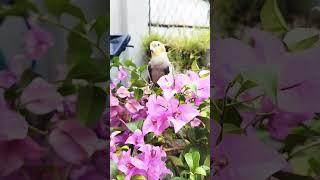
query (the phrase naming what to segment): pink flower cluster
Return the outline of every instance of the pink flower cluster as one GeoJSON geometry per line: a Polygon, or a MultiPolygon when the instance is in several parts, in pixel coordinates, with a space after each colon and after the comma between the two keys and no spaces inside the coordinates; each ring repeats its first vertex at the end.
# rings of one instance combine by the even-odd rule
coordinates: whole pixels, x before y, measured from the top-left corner
{"type": "MultiPolygon", "coordinates": [[[[279,86],[277,90],[278,102],[277,104],[271,102],[270,98],[264,98],[260,99],[261,105],[259,111],[263,113],[268,113],[272,112],[268,122],[268,128],[272,137],[283,141],[289,133],[290,129],[305,121],[312,119],[314,117],[314,113],[319,111],[319,107],[318,103],[320,99],[319,91],[320,87],[319,80],[315,78],[318,71],[317,66],[320,46],[318,45],[303,51],[292,52],[288,52],[281,39],[268,32],[264,32],[256,29],[250,29],[248,34],[254,42],[254,46],[250,46],[243,42],[232,38],[214,41],[214,52],[216,61],[214,74],[215,78],[213,79],[215,87],[215,98],[222,98],[229,83],[243,70],[249,68],[253,69],[257,67],[271,67],[278,76],[278,82],[279,86]]],[[[256,88],[241,95],[243,101],[250,100],[263,92],[256,88]]],[[[245,122],[250,121],[246,115],[245,122]]],[[[229,92],[229,95],[234,95],[235,92],[229,92]]]]}
{"type": "MultiPolygon", "coordinates": [[[[162,95],[156,95],[156,93],[151,91],[149,86],[144,87],[143,96],[138,100],[135,99],[131,88],[127,88],[119,84],[112,83],[110,93],[110,107],[111,127],[118,128],[122,127],[125,131],[116,131],[112,132],[110,142],[110,157],[116,164],[118,169],[125,175],[125,179],[129,179],[133,176],[138,175],[143,176],[147,179],[156,180],[165,178],[168,175],[172,174],[165,164],[166,154],[162,147],[146,144],[144,138],[150,131],[156,135],[161,135],[167,129],[172,127],[176,133],[182,128],[189,123],[193,127],[201,125],[203,123],[196,117],[200,115],[199,105],[210,97],[210,80],[209,76],[204,77],[200,77],[198,73],[189,71],[185,74],[165,75],[159,79],[158,84],[162,91],[162,95]],[[132,133],[127,126],[127,123],[143,119],[142,129],[137,129],[132,133]],[[124,150],[121,147],[129,144],[131,148],[124,150]]],[[[121,68],[118,74],[118,79],[113,82],[120,82],[125,79],[128,73],[121,68]]]]}

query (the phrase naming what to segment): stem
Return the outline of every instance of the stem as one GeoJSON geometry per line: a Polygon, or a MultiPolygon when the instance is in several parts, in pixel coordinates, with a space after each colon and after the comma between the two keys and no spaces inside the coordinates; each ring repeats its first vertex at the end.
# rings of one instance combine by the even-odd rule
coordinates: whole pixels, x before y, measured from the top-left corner
{"type": "Polygon", "coordinates": [[[185,147],[175,147],[171,148],[164,149],[165,153],[166,152],[174,151],[181,150],[185,149],[185,147]]]}
{"type": "Polygon", "coordinates": [[[41,16],[40,14],[39,19],[39,20],[52,24],[56,26],[72,33],[74,33],[81,37],[82,38],[86,40],[96,48],[103,56],[107,61],[108,57],[108,56],[99,45],[99,44],[96,43],[90,39],[89,38],[88,36],[78,31],[76,31],[58,22],[56,22],[50,19],[45,16],[41,16]]]}
{"type": "Polygon", "coordinates": [[[47,131],[44,131],[37,128],[33,126],[29,125],[29,129],[39,134],[46,136],[48,133],[47,131]]]}
{"type": "Polygon", "coordinates": [[[262,95],[259,95],[251,99],[238,102],[232,103],[226,105],[228,108],[228,106],[232,106],[245,103],[251,102],[256,100],[264,96],[264,94],[260,94],[262,95]]]}
{"type": "Polygon", "coordinates": [[[219,112],[221,115],[223,113],[221,109],[219,107],[213,99],[212,102],[212,103],[214,106],[219,112]]]}

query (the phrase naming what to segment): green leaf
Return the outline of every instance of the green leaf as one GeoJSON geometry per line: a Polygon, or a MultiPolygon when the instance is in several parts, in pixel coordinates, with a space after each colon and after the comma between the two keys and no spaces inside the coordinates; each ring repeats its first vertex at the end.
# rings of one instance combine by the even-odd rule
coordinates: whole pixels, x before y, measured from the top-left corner
{"type": "Polygon", "coordinates": [[[223,124],[232,124],[237,127],[241,127],[240,126],[242,122],[242,119],[237,109],[232,106],[230,106],[225,108],[225,113],[223,115],[222,120],[223,124]]]}
{"type": "Polygon", "coordinates": [[[49,13],[50,13],[55,16],[61,16],[64,11],[64,7],[68,5],[69,3],[69,1],[67,0],[45,0],[44,3],[49,13]]]}
{"type": "Polygon", "coordinates": [[[192,71],[197,72],[201,71],[200,70],[200,69],[197,63],[197,60],[194,60],[191,66],[192,71]]]}
{"type": "Polygon", "coordinates": [[[109,18],[108,20],[107,16],[99,16],[95,21],[92,26],[91,29],[91,30],[95,30],[96,33],[99,39],[104,33],[106,33],[108,31],[109,23],[109,18]]]}
{"type": "Polygon", "coordinates": [[[102,89],[98,87],[94,86],[86,86],[80,88],[78,94],[77,102],[76,104],[76,108],[77,120],[78,120],[83,124],[91,126],[91,125],[95,125],[101,117],[102,113],[105,111],[106,107],[107,100],[107,96],[106,92],[102,89]]]}
{"type": "Polygon", "coordinates": [[[311,168],[316,175],[319,175],[320,173],[320,161],[314,158],[310,158],[308,161],[311,168]]]}
{"type": "Polygon", "coordinates": [[[258,85],[264,92],[268,97],[270,97],[273,102],[273,103],[277,104],[278,90],[278,74],[275,66],[269,65],[258,65],[254,67],[247,70],[242,73],[242,75],[245,80],[249,80],[258,85]]]}
{"type": "Polygon", "coordinates": [[[199,76],[202,78],[204,78],[210,75],[210,71],[208,70],[202,70],[199,72],[199,76]]]}
{"type": "Polygon", "coordinates": [[[306,49],[311,47],[315,45],[319,40],[319,34],[317,31],[317,30],[309,28],[296,28],[286,34],[283,41],[285,42],[290,52],[291,51],[297,51],[306,49]]]}
{"type": "Polygon", "coordinates": [[[141,79],[134,81],[132,82],[132,86],[138,87],[142,88],[142,87],[146,86],[146,82],[143,80],[139,80],[141,79]]]}
{"type": "Polygon", "coordinates": [[[38,13],[38,9],[31,1],[27,0],[18,0],[20,1],[15,1],[13,5],[9,8],[0,8],[0,17],[13,16],[24,16],[30,12],[30,11],[38,13]]]}
{"type": "Polygon", "coordinates": [[[144,121],[142,120],[137,120],[139,121],[135,121],[127,123],[126,125],[130,131],[134,132],[135,130],[140,129],[141,129],[144,121]]]}
{"type": "Polygon", "coordinates": [[[289,29],[279,9],[277,0],[266,0],[265,3],[262,8],[260,15],[261,23],[264,30],[277,33],[280,34],[282,34],[288,31],[289,29]]]}
{"type": "Polygon", "coordinates": [[[204,166],[209,168],[210,170],[209,165],[210,167],[210,157],[211,159],[210,154],[208,154],[204,162],[204,166]]]}
{"type": "Polygon", "coordinates": [[[194,171],[198,166],[199,168],[200,154],[198,151],[193,151],[195,152],[190,152],[185,154],[184,156],[187,163],[191,171],[194,172],[194,171]]]}
{"type": "Polygon", "coordinates": [[[139,67],[138,70],[140,73],[143,73],[145,70],[146,72],[147,66],[148,65],[143,65],[139,67]]]}
{"type": "Polygon", "coordinates": [[[297,126],[291,131],[284,141],[284,145],[282,150],[285,152],[289,153],[296,147],[300,145],[303,145],[310,136],[309,135],[306,130],[303,126],[297,126]]]}
{"type": "Polygon", "coordinates": [[[280,171],[276,173],[271,176],[278,178],[280,180],[315,180],[315,179],[309,176],[305,176],[292,173],[288,172],[280,171]]]}
{"type": "Polygon", "coordinates": [[[174,156],[169,156],[167,157],[171,160],[169,161],[172,161],[173,165],[177,167],[180,166],[180,167],[184,167],[184,165],[181,159],[174,156]]]}
{"type": "Polygon", "coordinates": [[[193,157],[192,153],[186,153],[184,156],[185,159],[190,169],[190,170],[194,169],[193,157]]]}
{"type": "Polygon", "coordinates": [[[243,130],[239,127],[236,126],[232,124],[226,123],[224,123],[223,126],[223,134],[239,134],[243,133],[243,130]]]}
{"type": "Polygon", "coordinates": [[[36,77],[39,77],[39,75],[34,72],[30,69],[29,68],[25,70],[22,74],[18,83],[18,84],[20,88],[24,88],[28,86],[36,77]]]}
{"type": "Polygon", "coordinates": [[[72,4],[71,4],[69,0],[44,0],[45,4],[49,13],[55,16],[59,17],[63,14],[68,14],[75,17],[79,18],[81,21],[86,22],[86,18],[85,18],[84,14],[80,8],[72,4]]]}
{"type": "Polygon", "coordinates": [[[80,62],[77,64],[72,68],[71,69],[67,76],[67,79],[83,79],[88,81],[89,82],[104,82],[108,80],[108,71],[106,62],[101,60],[95,60],[93,59],[91,60],[80,62]]]}
{"type": "Polygon", "coordinates": [[[116,176],[117,180],[124,180],[125,178],[126,177],[122,174],[116,176]]]}
{"type": "Polygon", "coordinates": [[[202,167],[198,167],[196,168],[194,173],[197,174],[201,175],[206,176],[206,170],[202,167]]]}
{"type": "MultiPolygon", "coordinates": [[[[81,36],[75,33],[71,32],[68,35],[67,40],[68,44],[67,53],[67,64],[71,66],[83,61],[87,61],[91,58],[92,50],[91,44],[85,39],[81,36]]],[[[78,24],[72,28],[72,30],[85,34],[86,34],[83,24],[78,24]]]]}
{"type": "Polygon", "coordinates": [[[257,84],[249,80],[246,81],[241,84],[241,86],[238,91],[236,97],[237,97],[242,93],[257,86],[257,84]]]}
{"type": "Polygon", "coordinates": [[[147,179],[143,176],[141,175],[137,175],[132,177],[131,176],[131,180],[145,180],[147,179]]]}
{"type": "Polygon", "coordinates": [[[71,16],[79,18],[82,22],[86,22],[86,18],[84,14],[81,9],[81,8],[78,7],[70,3],[64,7],[64,11],[63,13],[71,15],[71,16]]]}
{"type": "Polygon", "coordinates": [[[63,83],[58,89],[57,91],[63,96],[66,96],[76,93],[76,87],[71,83],[63,83]]]}
{"type": "Polygon", "coordinates": [[[134,97],[136,100],[140,100],[142,97],[144,93],[145,92],[141,89],[135,89],[134,92],[134,97]]]}
{"type": "Polygon", "coordinates": [[[187,179],[180,177],[174,177],[170,178],[170,180],[187,180],[187,179]]]}
{"type": "Polygon", "coordinates": [[[192,180],[196,180],[196,176],[194,174],[190,174],[190,175],[189,179],[192,180]]]}
{"type": "Polygon", "coordinates": [[[138,80],[139,78],[139,74],[135,71],[131,71],[131,82],[134,82],[138,80]]]}
{"type": "Polygon", "coordinates": [[[111,67],[118,67],[118,68],[122,65],[120,61],[120,58],[117,56],[112,58],[112,62],[111,67]]]}
{"type": "Polygon", "coordinates": [[[131,65],[131,67],[136,68],[136,64],[134,64],[132,60],[126,60],[123,62],[124,66],[125,66],[129,68],[131,65]]]}
{"type": "Polygon", "coordinates": [[[117,165],[112,159],[110,162],[110,173],[111,177],[116,177],[117,173],[118,175],[118,170],[117,165]]]}

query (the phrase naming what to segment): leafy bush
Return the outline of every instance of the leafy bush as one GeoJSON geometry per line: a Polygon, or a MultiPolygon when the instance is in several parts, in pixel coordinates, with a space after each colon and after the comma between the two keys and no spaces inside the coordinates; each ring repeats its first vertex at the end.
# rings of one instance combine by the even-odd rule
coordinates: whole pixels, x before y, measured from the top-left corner
{"type": "Polygon", "coordinates": [[[101,85],[108,82],[108,67],[109,59],[106,50],[98,44],[103,39],[102,34],[106,33],[108,28],[106,16],[87,18],[81,8],[67,0],[44,0],[41,9],[41,13],[36,5],[32,1],[26,0],[18,1],[1,1],[0,7],[1,11],[0,16],[10,21],[12,17],[24,20],[27,26],[24,34],[17,33],[16,29],[11,29],[14,36],[20,36],[25,45],[22,52],[17,42],[19,51],[9,60],[4,68],[0,70],[0,137],[1,161],[6,163],[0,163],[0,179],[14,179],[18,178],[29,179],[46,179],[47,177],[55,179],[77,179],[81,178],[90,179],[108,179],[104,170],[107,163],[106,155],[107,151],[106,147],[109,142],[108,127],[107,95],[105,87],[101,85]],[[65,42],[56,39],[53,35],[44,28],[40,27],[41,23],[50,24],[54,28],[65,31],[67,47],[64,61],[60,65],[51,67],[56,73],[52,82],[44,76],[35,72],[34,68],[41,61],[47,61],[46,56],[54,43],[65,42]],[[70,16],[77,24],[68,27],[60,18],[62,14],[70,16]],[[96,36],[91,38],[88,34],[96,36]],[[46,13],[44,8],[48,9],[46,13]]]}
{"type": "MultiPolygon", "coordinates": [[[[146,70],[146,66],[137,67],[131,60],[125,60],[122,64],[117,57],[110,66],[118,69],[118,77],[110,84],[110,120],[111,128],[110,149],[111,171],[111,178],[124,179],[162,179],[166,178],[173,179],[209,179],[210,153],[209,149],[210,107],[209,99],[210,93],[210,79],[208,71],[190,71],[185,74],[167,75],[160,78],[158,82],[160,87],[152,86],[140,76],[146,70]],[[124,83],[126,79],[130,80],[129,86],[125,86],[124,83]]],[[[193,67],[198,67],[195,63],[193,67]]]]}
{"type": "Polygon", "coordinates": [[[210,44],[210,37],[209,32],[201,32],[191,37],[183,36],[162,36],[156,33],[151,33],[150,35],[143,37],[143,49],[145,53],[145,61],[149,61],[150,56],[149,50],[149,46],[152,41],[159,41],[165,44],[167,49],[169,59],[174,65],[177,70],[181,72],[185,70],[191,69],[192,62],[197,61],[198,65],[202,68],[208,69],[209,65],[207,57],[210,44]]]}

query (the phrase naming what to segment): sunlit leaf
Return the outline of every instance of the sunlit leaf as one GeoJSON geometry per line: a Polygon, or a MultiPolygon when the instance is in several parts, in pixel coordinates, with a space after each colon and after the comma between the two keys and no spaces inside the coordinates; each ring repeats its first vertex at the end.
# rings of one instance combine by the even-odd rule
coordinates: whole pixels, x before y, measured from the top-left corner
{"type": "Polygon", "coordinates": [[[260,16],[262,26],[264,30],[277,33],[282,34],[288,31],[289,29],[279,9],[277,0],[266,0],[261,11],[260,16]]]}

